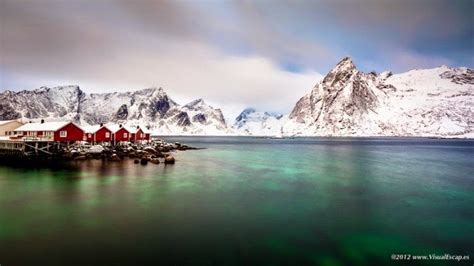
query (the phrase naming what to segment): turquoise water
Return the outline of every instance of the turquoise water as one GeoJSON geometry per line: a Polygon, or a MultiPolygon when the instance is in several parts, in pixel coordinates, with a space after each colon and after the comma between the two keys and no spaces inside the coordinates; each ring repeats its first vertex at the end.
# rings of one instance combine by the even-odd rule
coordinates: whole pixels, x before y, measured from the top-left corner
{"type": "MultiPolygon", "coordinates": [[[[276,140],[249,138],[189,138],[168,138],[208,149],[178,152],[176,165],[137,165],[130,161],[104,163],[98,160],[73,163],[62,167],[35,168],[0,166],[0,265],[72,264],[83,265],[250,265],[404,265],[403,261],[391,261],[391,254],[429,255],[446,253],[468,255],[474,260],[474,141],[415,139],[339,139],[323,138],[276,140]]],[[[414,262],[409,265],[446,265],[441,261],[414,262]]]]}

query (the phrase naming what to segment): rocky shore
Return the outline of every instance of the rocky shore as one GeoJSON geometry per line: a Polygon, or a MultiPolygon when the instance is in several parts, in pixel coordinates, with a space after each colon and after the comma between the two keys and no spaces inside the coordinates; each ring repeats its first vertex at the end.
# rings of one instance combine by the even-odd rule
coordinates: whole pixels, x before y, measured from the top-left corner
{"type": "Polygon", "coordinates": [[[57,152],[58,154],[55,159],[79,161],[84,160],[96,159],[110,161],[120,161],[128,158],[133,159],[135,163],[145,165],[149,163],[158,164],[162,163],[167,164],[174,164],[176,160],[173,154],[176,151],[195,150],[200,148],[191,147],[187,145],[176,142],[177,143],[167,143],[162,140],[154,140],[144,143],[137,143],[123,142],[117,145],[92,145],[85,143],[79,143],[63,148],[57,152]]]}

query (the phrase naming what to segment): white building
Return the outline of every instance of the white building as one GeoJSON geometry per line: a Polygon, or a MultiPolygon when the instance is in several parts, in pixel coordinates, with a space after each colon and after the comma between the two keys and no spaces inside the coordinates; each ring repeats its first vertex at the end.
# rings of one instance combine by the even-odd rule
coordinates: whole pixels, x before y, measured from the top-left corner
{"type": "Polygon", "coordinates": [[[24,124],[17,120],[8,120],[6,121],[0,121],[0,136],[12,135],[11,134],[11,132],[24,124]]]}

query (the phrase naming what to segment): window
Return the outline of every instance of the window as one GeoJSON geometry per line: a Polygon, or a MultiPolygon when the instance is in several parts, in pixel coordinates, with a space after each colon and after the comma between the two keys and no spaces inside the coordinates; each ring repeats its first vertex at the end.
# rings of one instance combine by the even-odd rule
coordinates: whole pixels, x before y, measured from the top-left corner
{"type": "Polygon", "coordinates": [[[88,133],[88,138],[91,138],[92,136],[92,134],[90,133],[88,133]]]}
{"type": "Polygon", "coordinates": [[[128,134],[127,133],[123,133],[123,137],[126,138],[128,137],[128,134]]]}
{"type": "Polygon", "coordinates": [[[66,130],[62,130],[61,132],[60,130],[60,137],[64,138],[67,137],[67,131],[66,130]]]}
{"type": "Polygon", "coordinates": [[[106,132],[105,135],[106,138],[109,138],[110,136],[110,132],[106,132]]]}

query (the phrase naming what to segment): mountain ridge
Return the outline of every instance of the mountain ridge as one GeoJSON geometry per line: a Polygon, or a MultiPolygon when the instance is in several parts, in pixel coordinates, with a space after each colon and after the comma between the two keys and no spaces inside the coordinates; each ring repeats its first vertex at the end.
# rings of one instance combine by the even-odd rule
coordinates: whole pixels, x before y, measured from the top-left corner
{"type": "Polygon", "coordinates": [[[429,69],[417,69],[398,74],[387,71],[380,73],[359,71],[350,57],[345,57],[332,68],[324,78],[320,81],[305,95],[298,100],[291,112],[285,115],[270,112],[258,111],[254,108],[247,108],[240,113],[232,123],[228,124],[220,108],[214,108],[200,98],[183,105],[178,104],[160,87],[152,87],[139,90],[122,92],[92,93],[84,92],[78,85],[59,86],[50,88],[46,87],[30,90],[0,92],[0,120],[9,120],[24,117],[29,119],[70,120],[83,124],[93,124],[113,122],[150,127],[155,134],[198,135],[275,135],[279,134],[305,136],[426,136],[449,137],[474,137],[474,71],[468,68],[452,68],[445,66],[429,69]]]}

